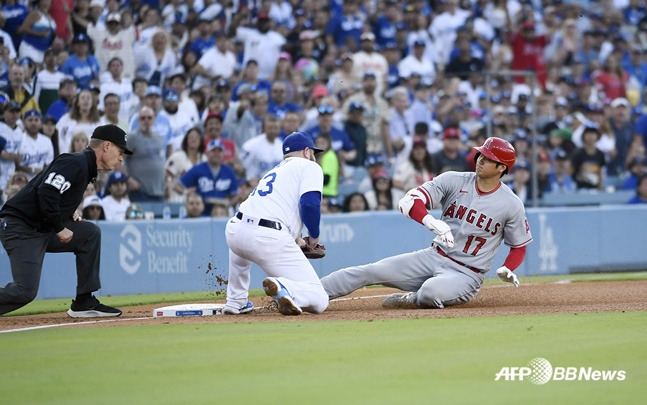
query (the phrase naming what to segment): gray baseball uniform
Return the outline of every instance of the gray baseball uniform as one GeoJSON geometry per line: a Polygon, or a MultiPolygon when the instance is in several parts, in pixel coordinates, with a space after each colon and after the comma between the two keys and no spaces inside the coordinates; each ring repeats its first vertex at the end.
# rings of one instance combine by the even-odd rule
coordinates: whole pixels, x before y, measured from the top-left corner
{"type": "Polygon", "coordinates": [[[363,286],[379,284],[407,291],[418,291],[418,307],[441,308],[466,302],[472,299],[479,291],[486,273],[490,267],[494,256],[502,241],[510,247],[522,247],[531,242],[532,238],[522,202],[505,184],[500,183],[498,188],[488,193],[481,192],[477,189],[475,172],[447,172],[417,188],[431,201],[431,209],[440,209],[442,213],[441,219],[450,226],[455,242],[454,246],[450,249],[434,244],[425,249],[388,258],[370,264],[350,267],[336,271],[321,280],[324,288],[331,298],[343,296],[363,286]]]}

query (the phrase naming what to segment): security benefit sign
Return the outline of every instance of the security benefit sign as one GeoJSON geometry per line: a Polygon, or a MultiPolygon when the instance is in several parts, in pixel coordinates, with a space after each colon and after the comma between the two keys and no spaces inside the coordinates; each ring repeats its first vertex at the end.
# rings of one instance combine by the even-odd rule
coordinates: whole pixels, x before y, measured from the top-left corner
{"type": "Polygon", "coordinates": [[[594,367],[579,367],[555,365],[551,364],[547,359],[539,357],[530,360],[526,366],[516,367],[503,367],[496,373],[494,381],[529,381],[533,384],[538,385],[542,385],[552,381],[588,381],[592,382],[601,381],[616,381],[621,382],[626,379],[626,370],[618,370],[598,369],[594,367]]]}
{"type": "Polygon", "coordinates": [[[128,279],[128,287],[123,286],[127,291],[119,291],[123,293],[164,292],[199,290],[204,287],[204,271],[198,271],[207,264],[204,258],[209,256],[212,249],[208,222],[191,223],[184,221],[159,223],[155,222],[139,222],[123,223],[114,230],[118,230],[118,237],[109,239],[120,241],[116,250],[107,250],[118,252],[118,256],[114,258],[118,260],[118,266],[121,270],[121,277],[128,279]]]}

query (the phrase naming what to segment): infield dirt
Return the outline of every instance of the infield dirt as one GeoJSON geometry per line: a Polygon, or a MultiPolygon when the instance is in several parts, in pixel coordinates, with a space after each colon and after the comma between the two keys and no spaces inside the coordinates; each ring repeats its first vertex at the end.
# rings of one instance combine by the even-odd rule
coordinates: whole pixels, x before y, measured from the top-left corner
{"type": "Polygon", "coordinates": [[[235,316],[152,318],[152,311],[161,305],[152,305],[124,307],[122,316],[113,322],[103,323],[87,323],[87,319],[70,319],[65,312],[58,313],[4,317],[0,318],[0,330],[59,324],[80,327],[95,327],[99,326],[169,324],[251,322],[314,322],[340,320],[362,320],[426,318],[439,318],[524,315],[533,314],[582,313],[643,311],[647,310],[647,280],[635,281],[589,282],[540,284],[523,284],[518,288],[502,284],[485,286],[473,301],[463,305],[442,309],[431,309],[403,310],[381,308],[382,296],[398,291],[390,288],[362,288],[342,300],[333,300],[327,310],[322,314],[317,315],[305,313],[296,317],[281,316],[273,306],[270,297],[256,297],[251,299],[257,308],[252,313],[235,316]]]}

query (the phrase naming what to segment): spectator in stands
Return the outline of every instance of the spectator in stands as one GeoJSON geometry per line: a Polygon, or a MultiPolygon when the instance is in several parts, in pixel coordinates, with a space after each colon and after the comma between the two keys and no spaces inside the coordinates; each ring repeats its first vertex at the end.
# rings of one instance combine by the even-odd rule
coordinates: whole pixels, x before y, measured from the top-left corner
{"type": "MultiPolygon", "coordinates": [[[[199,128],[194,127],[187,132],[182,142],[181,149],[175,152],[167,159],[165,167],[166,171],[166,175],[167,193],[169,193],[168,201],[173,202],[180,202],[184,201],[184,194],[179,193],[174,190],[173,185],[189,170],[196,165],[203,162],[205,158],[204,154],[206,137],[203,137],[199,128]]],[[[206,125],[208,127],[210,119],[208,119],[206,125]]]]}
{"type": "Polygon", "coordinates": [[[143,77],[148,81],[149,85],[154,86],[162,87],[166,77],[170,74],[177,63],[176,55],[172,51],[168,32],[158,27],[156,31],[152,36],[148,44],[137,48],[135,55],[135,75],[143,77]]]}
{"type": "Polygon", "coordinates": [[[372,189],[373,177],[377,171],[384,169],[384,160],[382,155],[368,155],[364,165],[367,171],[367,176],[361,180],[357,190],[358,192],[365,193],[372,189]]]}
{"type": "Polygon", "coordinates": [[[461,145],[460,137],[458,129],[453,127],[449,127],[444,130],[442,139],[443,143],[443,149],[432,156],[432,158],[439,174],[449,171],[467,171],[470,169],[460,151],[461,145]]]}
{"type": "Polygon", "coordinates": [[[186,201],[185,205],[187,213],[187,218],[198,218],[203,217],[204,209],[204,205],[201,195],[194,191],[190,191],[186,196],[186,201]]]}
{"type": "Polygon", "coordinates": [[[188,117],[193,125],[194,126],[200,122],[200,115],[196,103],[189,94],[189,90],[187,88],[187,78],[185,74],[181,73],[176,73],[169,76],[170,83],[170,87],[177,92],[179,98],[178,105],[178,112],[183,115],[188,117]]]}
{"type": "Polygon", "coordinates": [[[8,101],[3,108],[3,112],[4,122],[0,122],[0,141],[4,141],[4,145],[0,150],[0,191],[5,189],[9,180],[15,171],[17,165],[22,161],[22,157],[19,152],[25,135],[22,129],[18,124],[20,118],[21,106],[15,101],[8,101]]]}
{"type": "Polygon", "coordinates": [[[65,74],[74,78],[77,85],[80,89],[89,89],[91,85],[99,85],[99,77],[100,67],[96,58],[93,54],[89,53],[91,40],[86,34],[78,34],[74,37],[73,44],[73,54],[69,56],[62,66],[61,71],[65,74]]]}
{"type": "Polygon", "coordinates": [[[298,132],[300,121],[302,116],[301,113],[295,112],[288,112],[285,116],[281,121],[281,132],[279,136],[282,141],[285,137],[294,132],[298,132]]]}
{"type": "Polygon", "coordinates": [[[258,135],[260,132],[256,117],[252,109],[253,107],[261,109],[266,108],[267,104],[263,105],[267,97],[261,93],[255,94],[250,93],[250,84],[244,84],[236,90],[239,99],[241,100],[237,102],[232,102],[230,108],[227,113],[223,126],[223,132],[227,133],[230,139],[234,141],[239,148],[247,141],[258,135]],[[258,97],[258,101],[254,99],[258,97]]]}
{"type": "Polygon", "coordinates": [[[402,190],[406,192],[424,183],[433,179],[435,172],[433,161],[431,156],[427,149],[427,142],[425,138],[418,137],[413,140],[413,146],[407,160],[404,161],[397,166],[393,178],[393,187],[402,190]]]}
{"type": "Polygon", "coordinates": [[[144,107],[140,110],[139,119],[139,129],[128,136],[127,141],[128,149],[134,152],[125,160],[125,167],[129,176],[129,182],[130,200],[136,202],[163,201],[165,194],[165,168],[166,158],[164,140],[161,136],[153,132],[153,111],[148,107],[144,107]]]}
{"type": "MultiPolygon", "coordinates": [[[[123,78],[123,61],[118,57],[114,57],[107,63],[107,71],[101,75],[100,94],[100,103],[99,108],[103,109],[103,100],[107,94],[113,93],[117,95],[122,106],[126,107],[133,103],[132,98],[135,97],[133,83],[128,79],[123,78]]],[[[122,119],[126,121],[131,117],[127,116],[127,112],[125,109],[119,113],[122,119]]]]}
{"type": "MultiPolygon", "coordinates": [[[[546,67],[544,55],[544,48],[548,45],[547,35],[537,35],[535,24],[533,20],[534,16],[529,16],[524,20],[520,21],[519,26],[520,30],[513,26],[512,19],[507,14],[507,7],[506,10],[508,29],[513,34],[510,42],[513,54],[512,70],[529,70],[535,72],[538,80],[541,86],[545,87],[546,71],[546,67]]],[[[515,77],[515,83],[524,83],[525,77],[515,77]]],[[[548,35],[553,34],[548,31],[548,35]]]]}
{"type": "Polygon", "coordinates": [[[105,184],[105,194],[101,201],[101,205],[104,211],[106,220],[119,222],[126,219],[126,213],[131,203],[128,194],[128,176],[120,171],[113,171],[110,174],[105,184]]]}
{"type": "Polygon", "coordinates": [[[363,116],[364,106],[359,102],[351,102],[348,108],[347,119],[344,123],[344,129],[355,146],[357,153],[355,158],[346,163],[352,166],[363,166],[367,156],[367,131],[363,124],[363,116]]]}
{"type": "Polygon", "coordinates": [[[327,134],[320,134],[315,140],[315,147],[324,151],[315,155],[317,163],[321,166],[324,177],[322,195],[330,198],[338,196],[339,170],[339,161],[336,154],[331,145],[331,137],[327,134]]]}
{"type": "Polygon", "coordinates": [[[17,32],[27,17],[30,12],[28,8],[24,5],[15,0],[5,0],[0,10],[0,26],[9,36],[14,47],[18,48],[22,40],[22,36],[17,32]]]}
{"type": "Polygon", "coordinates": [[[364,119],[363,123],[367,131],[367,154],[385,154],[389,157],[393,156],[388,130],[391,117],[388,103],[376,91],[376,77],[374,73],[369,72],[364,74],[362,81],[362,90],[351,96],[345,101],[341,110],[346,113],[349,109],[349,105],[353,102],[358,102],[362,104],[364,108],[363,115],[364,119]]]}
{"type": "MultiPolygon", "coordinates": [[[[245,17],[245,12],[238,12],[232,19],[230,30],[235,30],[236,38],[244,42],[244,49],[243,64],[247,64],[251,60],[258,61],[258,78],[266,80],[271,76],[276,66],[282,46],[286,44],[286,40],[284,36],[277,32],[271,30],[271,21],[269,15],[262,13],[257,16],[256,28],[248,27],[239,27],[241,19],[245,17]]],[[[244,10],[248,13],[248,8],[244,10]]]]}
{"type": "Polygon", "coordinates": [[[242,79],[238,83],[233,89],[232,101],[239,101],[239,89],[245,85],[245,91],[242,91],[241,94],[246,94],[253,91],[257,92],[261,91],[269,94],[271,87],[271,83],[266,80],[261,80],[259,77],[259,64],[256,60],[252,59],[247,61],[242,75],[242,79]]]}
{"type": "Polygon", "coordinates": [[[82,90],[79,94],[75,96],[72,102],[72,108],[70,112],[63,115],[56,126],[58,132],[59,152],[63,153],[68,151],[70,147],[72,135],[78,132],[84,132],[89,139],[95,128],[101,125],[101,121],[97,107],[97,103],[89,90],[82,90]]]}
{"type": "Polygon", "coordinates": [[[88,146],[89,142],[88,138],[84,132],[76,132],[72,137],[70,144],[70,148],[68,152],[73,153],[80,152],[88,146]]]}
{"type": "Polygon", "coordinates": [[[471,75],[477,72],[482,72],[484,68],[484,60],[477,58],[472,55],[472,47],[469,39],[465,37],[461,37],[456,40],[456,46],[459,52],[457,56],[450,60],[449,64],[445,68],[444,72],[445,76],[456,76],[464,81],[468,80],[471,75]]]}
{"type": "Polygon", "coordinates": [[[639,178],[636,187],[636,195],[629,200],[627,204],[647,204],[647,174],[645,174],[639,178]]]}
{"type": "Polygon", "coordinates": [[[106,220],[105,213],[102,204],[101,199],[95,195],[91,196],[85,197],[83,201],[82,218],[86,220],[106,220]]]}
{"type": "Polygon", "coordinates": [[[123,75],[127,81],[134,79],[135,65],[135,58],[134,45],[137,34],[134,25],[126,27],[122,26],[121,15],[119,12],[112,12],[107,15],[105,25],[101,24],[89,24],[87,28],[87,35],[92,41],[94,46],[94,50],[100,69],[100,73],[103,73],[110,69],[109,65],[116,57],[120,60],[123,66],[123,75]]]}
{"type": "Polygon", "coordinates": [[[30,180],[54,160],[54,152],[52,144],[49,138],[40,133],[41,123],[41,114],[36,110],[30,110],[23,116],[23,121],[25,129],[19,151],[23,159],[17,165],[17,170],[27,173],[30,180]]]}
{"type": "MultiPolygon", "coordinates": [[[[339,66],[336,66],[329,78],[327,84],[327,88],[330,89],[331,93],[338,96],[346,95],[347,96],[356,91],[356,85],[362,76],[357,76],[354,67],[353,55],[350,53],[343,53],[341,57],[339,66]]],[[[324,94],[322,89],[315,86],[312,96],[313,98],[318,96],[323,97],[328,95],[328,90],[324,94]],[[315,91],[317,91],[318,95],[315,95],[315,91]]]]}
{"type": "Polygon", "coordinates": [[[20,171],[16,171],[10,178],[4,190],[1,194],[3,198],[2,202],[5,202],[12,197],[25,186],[30,182],[26,173],[20,171]]]}
{"type": "Polygon", "coordinates": [[[48,138],[52,144],[54,153],[54,157],[57,157],[59,155],[58,144],[58,133],[56,129],[56,122],[53,117],[46,115],[42,119],[42,134],[48,138]]]}
{"type": "Polygon", "coordinates": [[[398,165],[406,160],[409,152],[412,141],[413,133],[412,133],[414,117],[409,109],[409,96],[408,92],[405,88],[400,86],[392,90],[390,104],[391,102],[389,127],[391,148],[395,157],[395,165],[398,165]],[[409,144],[409,148],[405,147],[409,144]]]}
{"type": "Polygon", "coordinates": [[[326,134],[330,136],[332,148],[337,154],[342,165],[355,159],[357,152],[354,145],[350,139],[347,133],[333,126],[333,116],[335,112],[334,108],[329,105],[321,105],[318,109],[319,114],[318,119],[318,125],[305,131],[315,139],[322,134],[326,134]]]}
{"type": "Polygon", "coordinates": [[[261,178],[271,169],[283,160],[282,142],[278,137],[280,133],[280,122],[278,118],[271,114],[267,114],[264,119],[264,133],[257,136],[244,143],[241,149],[241,159],[246,172],[246,179],[252,181],[257,181],[261,178]]]}
{"type": "Polygon", "coordinates": [[[219,78],[227,80],[231,78],[235,71],[236,67],[236,59],[234,53],[227,48],[228,44],[227,36],[223,33],[216,35],[215,46],[207,49],[199,59],[197,64],[193,68],[191,73],[198,75],[194,84],[199,86],[208,84],[216,78],[219,78]]]}
{"type": "Polygon", "coordinates": [[[566,151],[559,149],[554,157],[554,163],[552,170],[549,174],[549,179],[547,189],[546,191],[553,193],[572,193],[576,191],[577,186],[570,174],[572,170],[571,163],[569,159],[569,155],[566,151]]]}
{"type": "Polygon", "coordinates": [[[49,108],[59,97],[58,93],[60,85],[65,78],[64,74],[58,70],[55,62],[56,54],[55,50],[51,49],[45,50],[43,68],[38,74],[38,79],[34,91],[34,97],[38,103],[40,112],[43,113],[47,112],[49,108]]]}
{"type": "Polygon", "coordinates": [[[387,170],[381,169],[376,172],[372,177],[372,189],[364,193],[370,210],[390,210],[397,209],[399,200],[404,196],[404,192],[393,187],[391,176],[387,170]]]}
{"type": "Polygon", "coordinates": [[[354,212],[358,212],[369,211],[368,200],[367,202],[366,198],[363,193],[355,192],[350,194],[344,199],[343,208],[343,212],[347,213],[354,212]]]}
{"type": "Polygon", "coordinates": [[[145,213],[143,209],[139,204],[133,203],[128,206],[128,207],[125,213],[125,220],[142,220],[146,219],[145,217],[145,213]]]}
{"type": "Polygon", "coordinates": [[[9,70],[9,85],[3,90],[10,99],[16,101],[21,107],[21,115],[28,111],[34,109],[38,110],[38,105],[32,94],[28,89],[28,86],[25,82],[25,73],[22,67],[15,63],[9,70]]]}
{"type": "Polygon", "coordinates": [[[231,215],[229,211],[229,206],[226,204],[218,203],[214,203],[210,213],[210,217],[223,218],[227,218],[231,217],[231,215]]]}
{"type": "Polygon", "coordinates": [[[436,69],[429,59],[425,57],[425,53],[426,43],[421,39],[416,39],[413,44],[413,51],[398,64],[398,70],[401,77],[408,78],[414,73],[418,74],[421,79],[425,79],[433,82],[436,78],[436,69]]]}
{"type": "Polygon", "coordinates": [[[601,89],[607,99],[612,100],[626,97],[626,84],[628,81],[628,74],[622,69],[616,56],[612,54],[604,60],[602,71],[594,73],[593,76],[595,82],[601,89]]]}
{"type": "Polygon", "coordinates": [[[298,112],[302,109],[297,105],[286,101],[286,95],[287,89],[284,82],[279,81],[273,83],[270,94],[269,104],[267,108],[267,113],[273,115],[280,120],[284,118],[287,112],[298,112]]]}
{"type": "Polygon", "coordinates": [[[180,193],[187,193],[194,190],[201,195],[205,204],[204,215],[210,215],[213,204],[218,203],[226,203],[227,206],[231,205],[230,201],[236,197],[238,190],[237,181],[233,169],[226,165],[222,164],[224,152],[224,148],[222,144],[219,140],[212,140],[207,146],[207,161],[196,165],[183,175],[175,185],[175,190],[180,193]]]}
{"type": "Polygon", "coordinates": [[[615,141],[614,146],[615,153],[612,155],[607,168],[607,173],[612,176],[622,176],[625,170],[625,165],[627,161],[628,151],[634,132],[634,127],[630,119],[630,104],[628,100],[624,98],[615,98],[610,105],[610,115],[608,119],[608,123],[611,134],[615,141]]]}
{"type": "Polygon", "coordinates": [[[519,198],[524,204],[526,204],[531,201],[532,195],[530,180],[531,180],[530,167],[528,163],[523,161],[521,162],[516,162],[511,172],[512,177],[513,177],[511,181],[507,183],[510,188],[519,198]]]}
{"type": "Polygon", "coordinates": [[[368,72],[373,72],[376,76],[377,91],[380,95],[386,88],[386,81],[388,73],[388,63],[385,57],[376,51],[375,46],[375,35],[371,31],[362,33],[361,37],[360,50],[353,55],[353,73],[355,78],[361,77],[368,72]]]}
{"type": "Polygon", "coordinates": [[[77,93],[77,89],[76,82],[70,78],[65,78],[60,83],[58,89],[58,99],[51,104],[47,111],[46,116],[53,117],[57,123],[63,115],[72,109],[74,98],[77,93]]]}
{"type": "Polygon", "coordinates": [[[19,47],[19,58],[29,57],[35,62],[39,64],[43,63],[44,53],[49,47],[55,37],[56,23],[50,14],[51,0],[37,0],[34,4],[34,6],[15,33],[22,35],[22,41],[19,47]]]}
{"type": "Polygon", "coordinates": [[[643,175],[647,174],[647,161],[642,158],[634,158],[628,165],[628,171],[629,175],[624,181],[622,189],[627,190],[635,189],[637,187],[638,181],[643,175]]]}
{"type": "Polygon", "coordinates": [[[586,127],[582,134],[583,147],[575,150],[570,158],[573,168],[573,176],[576,182],[578,189],[593,189],[602,190],[604,183],[604,168],[606,165],[605,154],[596,147],[596,143],[600,138],[600,133],[598,129],[594,127],[586,127]]]}
{"type": "MultiPolygon", "coordinates": [[[[285,87],[285,100],[292,103],[294,102],[298,102],[301,95],[299,91],[298,84],[301,82],[296,82],[298,79],[292,64],[292,56],[286,52],[281,52],[279,55],[279,59],[274,71],[269,80],[271,83],[279,82],[283,83],[285,87]]],[[[301,106],[295,104],[301,111],[301,106]]]]}
{"type": "Polygon", "coordinates": [[[109,93],[105,95],[103,103],[104,107],[104,115],[102,118],[102,124],[111,124],[115,125],[119,127],[125,131],[128,130],[128,123],[120,119],[119,113],[121,109],[121,105],[120,101],[119,96],[113,93],[109,93]]]}
{"type": "Polygon", "coordinates": [[[179,96],[175,89],[167,89],[162,93],[163,109],[160,113],[160,116],[168,120],[170,127],[170,137],[164,141],[167,146],[165,156],[170,156],[170,154],[180,149],[182,140],[187,131],[195,125],[194,120],[189,116],[180,112],[179,109],[179,96]]]}
{"type": "Polygon", "coordinates": [[[333,13],[325,29],[326,37],[326,42],[329,48],[333,49],[337,48],[343,51],[347,51],[354,52],[357,48],[364,25],[364,17],[359,8],[358,0],[346,0],[342,3],[341,10],[333,13]]]}

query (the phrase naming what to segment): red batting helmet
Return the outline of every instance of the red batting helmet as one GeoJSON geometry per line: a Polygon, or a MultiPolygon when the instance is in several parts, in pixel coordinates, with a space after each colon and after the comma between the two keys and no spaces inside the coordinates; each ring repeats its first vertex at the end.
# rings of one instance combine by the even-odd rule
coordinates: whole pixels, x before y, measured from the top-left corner
{"type": "Polygon", "coordinates": [[[506,173],[513,168],[516,157],[516,153],[512,145],[506,140],[496,137],[491,137],[486,139],[481,147],[475,147],[478,153],[475,156],[475,163],[481,153],[482,154],[489,159],[502,164],[506,165],[507,168],[506,173]]]}

